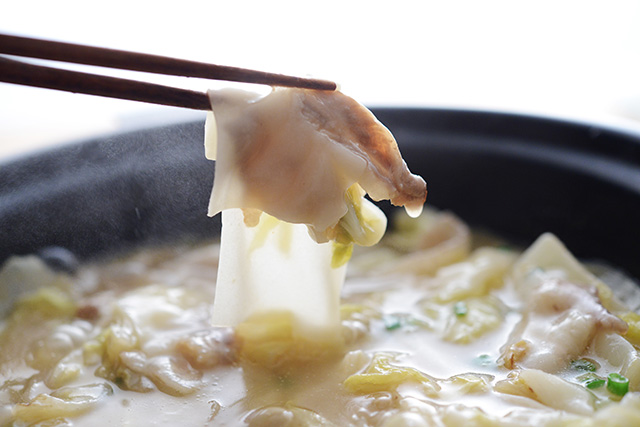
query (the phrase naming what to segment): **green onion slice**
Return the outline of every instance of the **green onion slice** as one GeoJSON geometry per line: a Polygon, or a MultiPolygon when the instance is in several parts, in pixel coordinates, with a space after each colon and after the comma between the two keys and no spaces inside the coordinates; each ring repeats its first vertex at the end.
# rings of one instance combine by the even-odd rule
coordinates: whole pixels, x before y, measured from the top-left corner
{"type": "Polygon", "coordinates": [[[475,359],[475,363],[479,365],[480,366],[489,366],[495,363],[491,355],[487,354],[479,354],[475,359]]]}
{"type": "Polygon", "coordinates": [[[612,373],[608,375],[607,384],[607,389],[612,393],[619,396],[624,396],[628,392],[629,388],[629,379],[617,373],[612,373]]]}
{"type": "Polygon", "coordinates": [[[583,383],[584,383],[585,387],[589,389],[595,389],[604,386],[606,382],[605,378],[601,377],[594,373],[589,372],[584,374],[577,377],[576,379],[583,383]]]}
{"type": "Polygon", "coordinates": [[[596,389],[601,387],[605,385],[606,381],[603,379],[598,378],[595,378],[585,381],[585,387],[589,389],[596,389]]]}
{"type": "Polygon", "coordinates": [[[467,305],[464,301],[460,301],[456,303],[455,303],[453,307],[454,314],[459,317],[465,316],[468,312],[468,308],[467,305]]]}
{"type": "Polygon", "coordinates": [[[403,324],[403,320],[400,316],[394,315],[385,315],[383,318],[384,323],[387,330],[394,330],[400,328],[403,324]]]}
{"type": "Polygon", "coordinates": [[[591,361],[586,359],[581,359],[577,360],[573,360],[571,363],[571,367],[575,370],[594,372],[597,370],[597,366],[591,361]]]}

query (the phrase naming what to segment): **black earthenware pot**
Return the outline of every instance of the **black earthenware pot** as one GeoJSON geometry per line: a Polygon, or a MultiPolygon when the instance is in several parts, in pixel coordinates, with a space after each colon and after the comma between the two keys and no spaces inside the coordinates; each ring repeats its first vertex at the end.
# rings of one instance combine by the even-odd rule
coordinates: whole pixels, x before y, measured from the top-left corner
{"type": "MultiPolygon", "coordinates": [[[[427,180],[429,189],[428,204],[453,211],[470,224],[496,233],[519,244],[530,244],[541,232],[550,231],[559,236],[575,254],[582,258],[605,260],[640,278],[640,135],[592,125],[501,113],[430,109],[377,109],[373,111],[395,134],[410,169],[427,180]]],[[[0,262],[12,254],[32,253],[49,246],[61,246],[69,249],[81,259],[91,259],[120,253],[137,247],[210,238],[219,232],[219,219],[205,216],[215,164],[204,158],[202,121],[107,137],[73,145],[0,165],[0,262]]]]}

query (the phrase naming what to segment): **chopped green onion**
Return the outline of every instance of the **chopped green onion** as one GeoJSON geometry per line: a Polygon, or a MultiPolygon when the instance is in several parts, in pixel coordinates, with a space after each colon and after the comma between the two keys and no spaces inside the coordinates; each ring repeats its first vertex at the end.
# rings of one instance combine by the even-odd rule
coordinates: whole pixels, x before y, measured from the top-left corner
{"type": "Polygon", "coordinates": [[[599,376],[591,372],[589,372],[584,374],[577,377],[576,379],[584,383],[585,387],[589,389],[595,389],[604,386],[606,382],[604,378],[599,376]]]}
{"type": "Polygon", "coordinates": [[[394,315],[385,315],[383,318],[384,323],[387,330],[394,330],[400,328],[403,324],[403,320],[400,316],[394,315]]]}
{"type": "Polygon", "coordinates": [[[493,364],[494,363],[490,354],[481,354],[475,358],[475,361],[478,365],[483,366],[488,366],[493,364]]]}
{"type": "Polygon", "coordinates": [[[629,388],[629,380],[625,377],[617,373],[612,373],[608,375],[607,384],[607,388],[610,392],[619,396],[624,396],[628,392],[629,388]]]}
{"type": "Polygon", "coordinates": [[[383,315],[382,319],[384,323],[386,329],[390,331],[402,328],[405,330],[410,331],[416,330],[418,328],[429,328],[431,327],[430,323],[422,319],[418,318],[411,314],[407,313],[395,313],[393,314],[387,314],[383,315]]]}
{"type": "Polygon", "coordinates": [[[592,361],[585,359],[578,359],[580,360],[575,360],[571,361],[571,367],[575,370],[594,372],[597,370],[597,366],[592,361]]]}
{"type": "Polygon", "coordinates": [[[464,301],[460,301],[456,303],[455,303],[453,307],[453,310],[456,316],[460,317],[464,316],[468,313],[468,309],[467,305],[464,301]]]}
{"type": "Polygon", "coordinates": [[[599,388],[605,385],[606,380],[599,378],[593,378],[586,381],[585,382],[585,387],[589,389],[594,389],[599,388]]]}

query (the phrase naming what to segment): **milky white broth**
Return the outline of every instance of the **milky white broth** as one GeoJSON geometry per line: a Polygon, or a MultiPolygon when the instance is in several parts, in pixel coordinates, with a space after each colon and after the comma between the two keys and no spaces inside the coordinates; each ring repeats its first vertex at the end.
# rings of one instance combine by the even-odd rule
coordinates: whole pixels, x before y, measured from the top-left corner
{"type": "MultiPolygon", "coordinates": [[[[632,389],[622,401],[603,387],[593,390],[592,412],[586,414],[571,409],[573,404],[579,409],[584,402],[572,403],[558,411],[530,395],[499,391],[500,385],[513,371],[496,363],[513,327],[520,321],[522,302],[512,275],[523,255],[507,248],[479,249],[488,259],[474,268],[469,264],[479,253],[477,248],[465,259],[431,275],[370,272],[399,263],[413,254],[399,251],[406,236],[394,232],[377,247],[356,251],[351,262],[341,302],[344,350],[338,355],[277,371],[242,359],[241,344],[233,342],[223,346],[233,352],[233,360],[200,369],[174,370],[174,382],[154,379],[148,392],[131,391],[119,380],[110,381],[94,373],[104,360],[88,358],[93,342],[126,311],[129,331],[140,338],[135,350],[148,359],[168,356],[184,360],[186,352],[180,350],[179,341],[211,329],[211,303],[214,296],[218,245],[143,252],[121,261],[86,267],[73,277],[57,272],[44,280],[50,288],[64,289],[70,284],[74,313],[38,316],[36,303],[17,332],[8,335],[10,320],[5,323],[2,345],[5,349],[0,370],[4,384],[0,395],[5,423],[9,421],[18,401],[32,402],[55,389],[46,385],[56,365],[78,366],[80,370],[57,388],[70,388],[94,384],[107,384],[112,392],[94,400],[79,415],[65,416],[62,410],[60,425],[237,425],[243,421],[252,425],[284,425],[292,416],[301,425],[407,425],[433,425],[434,419],[446,425],[474,425],[485,417],[491,425],[544,425],[552,420],[579,420],[585,426],[622,404],[632,415],[620,410],[627,423],[639,416],[637,378],[614,355],[599,353],[593,341],[579,356],[598,363],[597,375],[624,371],[632,380],[632,389]],[[471,300],[491,296],[502,304],[500,323],[467,342],[446,340],[447,325],[458,316],[452,312],[453,301],[467,301],[472,316],[471,300]],[[433,379],[441,388],[434,394],[421,382],[406,378],[383,385],[374,391],[348,389],[346,379],[364,372],[374,354],[399,354],[390,365],[417,370],[433,379]],[[45,346],[64,347],[64,335],[75,337],[67,348],[38,369],[31,368],[33,355],[45,346]],[[466,288],[470,280],[492,266],[504,270],[484,293],[477,288],[466,288]],[[455,381],[456,376],[470,373],[486,382],[476,389],[455,381]],[[311,418],[308,412],[296,415],[294,408],[301,408],[319,415],[311,418]],[[96,312],[87,317],[87,307],[94,307],[96,312]],[[24,347],[17,349],[16,336],[24,347]],[[454,274],[457,268],[466,278],[454,274]]],[[[424,235],[438,233],[443,214],[428,213],[418,221],[431,226],[413,230],[424,235]]],[[[552,375],[578,388],[587,389],[576,378],[585,372],[573,370],[568,360],[566,367],[552,375]]],[[[621,346],[618,351],[631,367],[638,356],[634,346],[621,337],[628,347],[621,346]]],[[[450,234],[430,248],[414,250],[427,254],[455,237],[450,234]]],[[[31,422],[47,415],[34,415],[28,410],[22,414],[31,422]]],[[[24,278],[37,269],[25,267],[24,278]]],[[[16,419],[13,425],[31,425],[16,419]]],[[[600,419],[593,425],[607,425],[600,419]]],[[[14,317],[24,300],[13,312],[14,317]]]]}

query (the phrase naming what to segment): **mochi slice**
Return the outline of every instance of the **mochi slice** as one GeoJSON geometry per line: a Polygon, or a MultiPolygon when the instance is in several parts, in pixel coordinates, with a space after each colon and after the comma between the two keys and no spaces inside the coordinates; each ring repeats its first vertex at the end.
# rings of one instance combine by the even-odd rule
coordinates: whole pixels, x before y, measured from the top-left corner
{"type": "MultiPolygon", "coordinates": [[[[254,354],[257,347],[269,346],[269,341],[277,341],[279,348],[272,351],[271,357],[284,345],[289,353],[303,340],[309,357],[317,351],[310,347],[336,347],[340,334],[340,319],[339,312],[341,287],[344,281],[345,267],[331,268],[333,243],[318,244],[309,235],[305,225],[286,223],[268,215],[261,215],[259,223],[253,227],[245,226],[243,213],[239,208],[222,211],[222,230],[220,259],[213,313],[213,324],[235,326],[244,324],[252,326],[253,330],[242,329],[241,338],[244,343],[245,353],[252,352],[251,357],[261,359],[261,355],[254,354]]],[[[295,358],[305,358],[299,350],[295,358]]]]}
{"type": "Polygon", "coordinates": [[[366,192],[373,200],[390,199],[393,204],[404,206],[410,214],[419,215],[426,197],[426,184],[421,178],[410,173],[390,132],[364,107],[342,93],[293,89],[275,89],[265,96],[234,90],[209,91],[213,113],[208,116],[205,132],[206,157],[216,160],[215,180],[209,207],[209,216],[222,212],[221,248],[213,320],[216,324],[234,326],[243,344],[242,352],[245,358],[271,367],[288,366],[289,362],[315,359],[341,345],[339,309],[341,287],[344,281],[346,261],[352,244],[371,245],[380,240],[386,227],[386,219],[380,210],[364,198],[366,192]]]}

